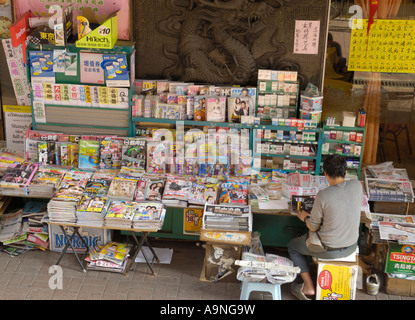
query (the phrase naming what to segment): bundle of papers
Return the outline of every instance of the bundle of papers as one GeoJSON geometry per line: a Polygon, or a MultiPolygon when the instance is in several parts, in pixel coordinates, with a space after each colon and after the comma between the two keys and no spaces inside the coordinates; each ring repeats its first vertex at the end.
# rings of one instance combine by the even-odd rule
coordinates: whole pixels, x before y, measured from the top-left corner
{"type": "Polygon", "coordinates": [[[203,223],[202,225],[203,229],[212,230],[237,231],[252,231],[252,216],[251,209],[249,205],[243,207],[234,205],[214,205],[206,204],[205,207],[203,217],[203,223]]]}
{"type": "Polygon", "coordinates": [[[9,165],[7,169],[4,172],[0,181],[1,191],[3,195],[16,196],[25,196],[27,193],[27,189],[32,179],[38,168],[38,164],[34,164],[25,162],[23,163],[16,163],[9,165]]]}

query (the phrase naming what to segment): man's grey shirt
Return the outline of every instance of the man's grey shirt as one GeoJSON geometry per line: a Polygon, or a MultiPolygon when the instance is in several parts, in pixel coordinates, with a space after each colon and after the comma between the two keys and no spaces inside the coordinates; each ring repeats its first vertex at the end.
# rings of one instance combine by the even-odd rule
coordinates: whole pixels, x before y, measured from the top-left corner
{"type": "Polygon", "coordinates": [[[361,209],[363,200],[363,191],[361,183],[357,179],[345,181],[341,183],[328,187],[317,193],[311,213],[311,216],[308,222],[310,228],[314,230],[318,230],[321,240],[325,245],[331,248],[340,248],[347,247],[356,243],[359,236],[359,229],[361,213],[361,209]]]}

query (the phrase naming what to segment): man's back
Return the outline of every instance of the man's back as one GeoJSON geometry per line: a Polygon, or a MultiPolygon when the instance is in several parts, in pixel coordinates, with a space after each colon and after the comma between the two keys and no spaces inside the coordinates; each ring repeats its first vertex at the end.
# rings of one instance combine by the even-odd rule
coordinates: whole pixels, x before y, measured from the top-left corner
{"type": "Polygon", "coordinates": [[[340,248],[349,246],[357,242],[359,234],[359,230],[361,207],[363,199],[363,192],[361,183],[357,180],[348,180],[329,187],[319,192],[316,197],[309,221],[309,225],[311,229],[317,229],[321,239],[324,244],[331,248],[340,248]]]}

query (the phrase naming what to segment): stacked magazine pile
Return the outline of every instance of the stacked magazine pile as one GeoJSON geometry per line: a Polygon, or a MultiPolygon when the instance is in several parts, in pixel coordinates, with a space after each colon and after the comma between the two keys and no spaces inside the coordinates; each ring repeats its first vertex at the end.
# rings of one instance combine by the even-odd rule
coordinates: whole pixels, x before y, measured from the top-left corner
{"type": "Polygon", "coordinates": [[[104,224],[106,227],[119,228],[131,228],[135,210],[139,206],[138,202],[121,200],[112,200],[107,204],[106,212],[104,220],[104,224]]]}
{"type": "Polygon", "coordinates": [[[367,166],[364,171],[365,177],[365,185],[368,198],[368,201],[406,202],[414,202],[414,195],[412,185],[407,173],[406,169],[394,168],[392,162],[386,162],[377,165],[367,166]]]}
{"type": "Polygon", "coordinates": [[[132,200],[134,199],[137,183],[137,179],[133,178],[128,178],[120,176],[117,176],[111,183],[108,191],[108,195],[111,199],[126,200],[132,200]]]}
{"type": "Polygon", "coordinates": [[[57,191],[49,202],[48,205],[48,214],[50,222],[75,223],[76,221],[76,207],[81,199],[88,181],[93,174],[90,172],[75,170],[68,170],[64,176],[59,186],[57,191]]]}
{"type": "Polygon", "coordinates": [[[52,198],[58,187],[63,177],[67,170],[63,168],[52,166],[45,165],[39,167],[31,181],[28,187],[28,192],[29,196],[33,197],[52,198]]]}
{"type": "Polygon", "coordinates": [[[165,209],[162,203],[156,202],[141,202],[136,206],[132,222],[133,229],[159,230],[163,227],[165,213],[165,209]]]}
{"type": "Polygon", "coordinates": [[[110,242],[102,247],[90,248],[89,252],[89,256],[85,259],[87,262],[87,268],[91,270],[118,272],[122,273],[126,270],[127,262],[130,255],[131,245],[122,243],[110,242]]]}
{"type": "Polygon", "coordinates": [[[214,205],[206,204],[204,209],[203,220],[202,228],[208,230],[240,231],[245,231],[252,232],[252,216],[251,209],[249,205],[245,206],[229,205],[214,205]]]}
{"type": "Polygon", "coordinates": [[[162,200],[163,203],[167,205],[183,207],[187,206],[188,199],[192,185],[192,181],[182,176],[177,176],[169,175],[167,178],[162,200]]]}
{"type": "Polygon", "coordinates": [[[3,195],[14,196],[27,196],[27,189],[30,183],[38,168],[38,164],[24,162],[22,163],[18,163],[10,164],[4,172],[2,177],[0,181],[1,192],[3,195]]]}
{"type": "Polygon", "coordinates": [[[86,185],[81,199],[78,203],[76,209],[77,224],[84,226],[103,226],[106,206],[109,200],[107,196],[109,187],[114,178],[114,174],[107,174],[103,172],[95,172],[91,178],[88,181],[86,185]]]}

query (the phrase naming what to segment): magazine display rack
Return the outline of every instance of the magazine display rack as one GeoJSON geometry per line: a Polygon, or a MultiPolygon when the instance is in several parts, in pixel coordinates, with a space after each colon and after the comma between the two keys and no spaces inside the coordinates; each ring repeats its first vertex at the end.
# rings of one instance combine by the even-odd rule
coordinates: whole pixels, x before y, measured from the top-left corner
{"type": "MultiPolygon", "coordinates": [[[[326,155],[335,153],[343,156],[346,158],[347,166],[347,176],[359,178],[360,177],[362,156],[365,136],[365,127],[349,127],[325,125],[323,127],[321,153],[319,154],[320,164],[322,164],[326,155]]],[[[315,170],[320,174],[322,174],[322,169],[321,166],[315,170]]]]}
{"type": "Polygon", "coordinates": [[[76,134],[98,134],[126,136],[133,136],[133,126],[130,118],[131,110],[131,98],[134,90],[131,84],[134,71],[134,57],[135,51],[134,44],[130,42],[119,41],[112,49],[93,49],[79,48],[72,44],[64,46],[29,44],[26,51],[28,81],[31,85],[31,100],[33,119],[33,129],[76,134]]]}

